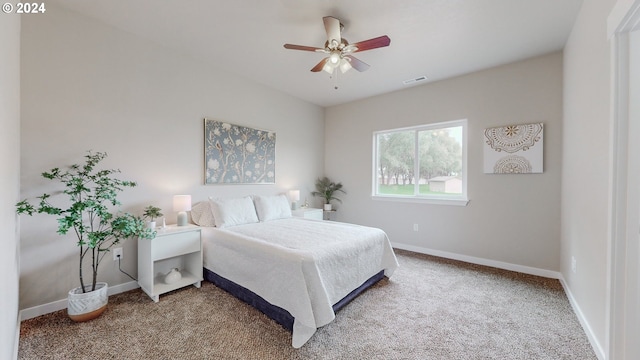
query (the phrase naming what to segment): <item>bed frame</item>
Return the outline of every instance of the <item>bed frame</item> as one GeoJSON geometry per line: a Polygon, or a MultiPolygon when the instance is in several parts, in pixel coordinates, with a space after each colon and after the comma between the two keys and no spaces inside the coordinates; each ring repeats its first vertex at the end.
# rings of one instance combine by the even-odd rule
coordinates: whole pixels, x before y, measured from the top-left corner
{"type": "MultiPolygon", "coordinates": [[[[293,331],[294,318],[288,311],[280,307],[273,305],[255,293],[227,279],[222,277],[204,267],[204,279],[226,291],[232,295],[257,309],[282,326],[291,332],[293,331]]],[[[346,305],[364,291],[378,282],[384,277],[384,269],[367,280],[361,285],[355,289],[342,299],[332,306],[334,312],[336,312],[346,305]]]]}

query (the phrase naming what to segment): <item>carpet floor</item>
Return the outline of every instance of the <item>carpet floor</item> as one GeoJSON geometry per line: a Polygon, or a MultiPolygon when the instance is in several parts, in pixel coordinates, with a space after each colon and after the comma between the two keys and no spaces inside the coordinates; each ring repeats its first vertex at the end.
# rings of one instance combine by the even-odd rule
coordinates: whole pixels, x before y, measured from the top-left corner
{"type": "Polygon", "coordinates": [[[597,359],[558,280],[527,275],[404,251],[396,250],[400,266],[390,279],[385,278],[362,294],[337,313],[335,321],[323,327],[300,349],[291,348],[291,334],[261,313],[208,282],[203,282],[202,288],[189,287],[162,295],[159,303],[155,303],[139,289],[111,296],[108,308],[99,318],[85,323],[73,323],[63,310],[24,321],[21,325],[18,359],[314,359],[577,359],[584,360],[597,359]]]}

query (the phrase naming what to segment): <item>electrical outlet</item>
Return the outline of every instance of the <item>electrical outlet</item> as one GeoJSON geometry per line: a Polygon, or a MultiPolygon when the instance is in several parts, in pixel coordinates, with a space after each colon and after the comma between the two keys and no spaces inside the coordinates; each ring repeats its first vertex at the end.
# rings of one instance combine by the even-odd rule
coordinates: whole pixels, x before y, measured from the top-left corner
{"type": "Polygon", "coordinates": [[[414,224],[413,225],[413,231],[417,232],[419,228],[418,224],[416,223],[414,224]]]}
{"type": "Polygon", "coordinates": [[[573,273],[576,273],[577,269],[577,264],[576,260],[574,256],[572,256],[571,259],[571,269],[573,273]]]}
{"type": "Polygon", "coordinates": [[[123,249],[121,248],[115,248],[111,251],[113,251],[113,260],[116,261],[123,258],[123,249]]]}

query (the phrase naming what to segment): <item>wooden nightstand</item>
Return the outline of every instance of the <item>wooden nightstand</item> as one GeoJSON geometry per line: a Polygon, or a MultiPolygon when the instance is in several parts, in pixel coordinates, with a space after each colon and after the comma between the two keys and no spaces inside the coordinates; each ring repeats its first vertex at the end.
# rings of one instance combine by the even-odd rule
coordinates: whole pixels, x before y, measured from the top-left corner
{"type": "Polygon", "coordinates": [[[158,229],[155,239],[138,239],[138,282],[143,291],[155,301],[159,302],[159,295],[185,286],[192,285],[199,288],[203,279],[203,267],[201,233],[200,228],[194,225],[180,226],[171,225],[163,229],[158,229]],[[178,268],[182,276],[179,281],[169,284],[164,283],[165,275],[173,268],[178,268]]]}
{"type": "Polygon", "coordinates": [[[322,209],[312,208],[299,208],[295,210],[292,210],[292,215],[297,217],[301,217],[310,219],[323,220],[323,211],[322,209]]]}

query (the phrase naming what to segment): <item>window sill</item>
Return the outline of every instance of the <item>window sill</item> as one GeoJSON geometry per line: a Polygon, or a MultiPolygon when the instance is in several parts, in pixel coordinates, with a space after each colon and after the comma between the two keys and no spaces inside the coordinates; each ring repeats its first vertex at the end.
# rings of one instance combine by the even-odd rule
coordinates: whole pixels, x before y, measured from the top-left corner
{"type": "Polygon", "coordinates": [[[372,199],[378,201],[404,202],[437,205],[465,206],[467,206],[470,200],[466,199],[458,198],[453,199],[443,198],[412,197],[392,196],[377,195],[373,195],[372,199]]]}

